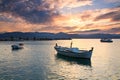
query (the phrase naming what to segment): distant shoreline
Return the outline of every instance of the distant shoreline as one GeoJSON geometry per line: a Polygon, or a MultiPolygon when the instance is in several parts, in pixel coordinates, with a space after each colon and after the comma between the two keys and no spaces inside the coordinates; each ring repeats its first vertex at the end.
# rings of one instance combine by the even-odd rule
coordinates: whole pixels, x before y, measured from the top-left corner
{"type": "MultiPolygon", "coordinates": [[[[79,39],[102,39],[100,38],[72,38],[70,39],[46,39],[34,40],[0,40],[1,41],[47,41],[60,40],[66,40],[79,39]]],[[[120,38],[111,38],[114,39],[120,39],[120,38]]]]}
{"type": "Polygon", "coordinates": [[[102,33],[92,34],[71,34],[60,32],[61,33],[56,33],[42,32],[24,32],[26,33],[20,32],[7,32],[5,33],[0,33],[0,41],[44,41],[48,40],[46,41],[51,40],[64,40],[79,39],[96,39],[107,38],[116,39],[120,39],[120,34],[106,34],[102,33]]]}
{"type": "Polygon", "coordinates": [[[37,40],[31,39],[21,39],[23,40],[16,39],[10,40],[12,39],[0,39],[0,41],[46,41],[59,40],[73,40],[70,38],[68,39],[35,39],[37,40]]]}

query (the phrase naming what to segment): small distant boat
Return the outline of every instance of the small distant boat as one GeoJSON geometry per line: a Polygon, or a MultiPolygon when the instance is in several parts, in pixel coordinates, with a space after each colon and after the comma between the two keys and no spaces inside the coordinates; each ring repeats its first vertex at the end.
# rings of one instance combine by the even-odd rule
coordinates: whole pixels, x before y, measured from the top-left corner
{"type": "Polygon", "coordinates": [[[13,51],[14,50],[23,49],[23,45],[25,44],[22,43],[17,44],[11,45],[13,51]]]}
{"type": "Polygon", "coordinates": [[[92,55],[93,48],[92,46],[91,50],[79,50],[78,48],[74,48],[73,49],[72,44],[71,42],[71,47],[70,48],[66,47],[58,46],[56,42],[56,44],[55,47],[54,47],[57,52],[57,54],[63,55],[64,56],[76,58],[80,58],[91,59],[92,55]]]}
{"type": "Polygon", "coordinates": [[[19,43],[20,47],[21,46],[25,45],[23,43],[19,43]]]}
{"type": "Polygon", "coordinates": [[[104,38],[99,41],[103,42],[113,42],[112,39],[108,38],[104,38]]]}

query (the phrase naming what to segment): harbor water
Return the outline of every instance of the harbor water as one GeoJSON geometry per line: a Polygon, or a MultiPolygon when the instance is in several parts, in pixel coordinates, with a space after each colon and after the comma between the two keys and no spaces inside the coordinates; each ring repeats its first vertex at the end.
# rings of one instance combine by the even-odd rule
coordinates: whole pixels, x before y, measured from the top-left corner
{"type": "Polygon", "coordinates": [[[0,80],[120,80],[120,39],[113,39],[113,43],[102,43],[101,44],[100,39],[74,39],[70,40],[61,40],[41,41],[0,41],[0,80]],[[79,49],[83,49],[88,50],[92,48],[90,47],[94,47],[94,48],[91,60],[85,59],[73,59],[59,55],[58,56],[54,48],[54,47],[56,43],[61,46],[71,47],[70,46],[71,40],[73,43],[73,47],[78,47],[79,49]],[[24,49],[18,50],[12,50],[11,47],[12,44],[21,43],[21,42],[24,43],[24,49]]]}

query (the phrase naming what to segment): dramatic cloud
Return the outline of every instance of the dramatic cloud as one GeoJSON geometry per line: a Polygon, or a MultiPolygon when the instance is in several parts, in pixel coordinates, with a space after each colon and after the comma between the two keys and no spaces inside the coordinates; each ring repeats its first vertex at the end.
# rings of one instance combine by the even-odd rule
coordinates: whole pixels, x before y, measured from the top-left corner
{"type": "Polygon", "coordinates": [[[46,26],[48,27],[44,27],[36,29],[34,30],[39,31],[46,32],[46,30],[50,32],[55,32],[56,34],[59,30],[59,32],[64,32],[62,31],[67,32],[77,29],[76,28],[78,27],[67,27],[55,26],[46,26]]]}
{"type": "Polygon", "coordinates": [[[116,33],[120,34],[120,27],[116,27],[118,28],[112,28],[107,31],[107,33],[116,33]]]}
{"type": "Polygon", "coordinates": [[[103,0],[110,3],[113,3],[120,2],[120,0],[103,0]]]}
{"type": "Polygon", "coordinates": [[[15,21],[11,18],[9,18],[3,15],[0,15],[0,21],[9,22],[13,22],[15,21]]]}
{"type": "Polygon", "coordinates": [[[98,29],[94,29],[92,30],[80,31],[74,31],[68,33],[77,34],[91,34],[98,33],[102,30],[98,29]]]}
{"type": "Polygon", "coordinates": [[[49,22],[51,21],[53,16],[59,15],[59,13],[58,9],[61,9],[65,7],[71,7],[69,8],[73,7],[71,8],[82,6],[89,5],[91,4],[91,0],[64,0],[66,1],[60,0],[0,0],[0,12],[5,12],[10,13],[17,16],[21,17],[27,21],[31,23],[42,23],[49,22]]]}
{"type": "Polygon", "coordinates": [[[52,10],[47,9],[49,10],[39,10],[38,8],[39,6],[43,7],[47,7],[45,6],[41,6],[43,2],[42,0],[19,0],[21,1],[17,0],[1,0],[0,3],[0,12],[2,12],[11,13],[12,15],[21,17],[27,21],[33,23],[43,23],[49,21],[50,21],[52,16],[57,15],[57,13],[52,13],[52,10]]]}
{"type": "Polygon", "coordinates": [[[106,32],[107,33],[118,33],[119,30],[115,30],[120,28],[120,6],[119,8],[116,4],[120,3],[119,2],[119,0],[103,0],[96,2],[98,1],[90,0],[0,0],[0,32],[11,32],[15,31],[30,32],[53,32],[55,33],[60,32],[79,33],[98,33],[98,32],[102,33],[106,32]]]}
{"type": "Polygon", "coordinates": [[[114,11],[103,14],[98,16],[95,20],[106,19],[111,19],[113,21],[120,21],[120,9],[117,10],[119,11],[114,11]]]}
{"type": "Polygon", "coordinates": [[[54,6],[58,8],[59,9],[67,7],[68,8],[72,8],[84,6],[93,4],[92,3],[92,0],[46,0],[48,4],[51,4],[51,6],[54,6]],[[84,3],[84,4],[83,5],[83,3],[84,3]]]}
{"type": "Polygon", "coordinates": [[[12,15],[7,13],[3,13],[1,14],[0,15],[0,22],[9,22],[14,23],[19,22],[20,23],[25,21],[19,17],[12,16],[12,15]]]}
{"type": "Polygon", "coordinates": [[[82,34],[91,34],[104,33],[104,34],[109,33],[114,34],[115,33],[120,34],[120,27],[116,27],[118,28],[105,29],[107,30],[96,29],[83,31],[78,31],[68,32],[70,33],[74,33],[79,34],[77,33],[82,34]]]}

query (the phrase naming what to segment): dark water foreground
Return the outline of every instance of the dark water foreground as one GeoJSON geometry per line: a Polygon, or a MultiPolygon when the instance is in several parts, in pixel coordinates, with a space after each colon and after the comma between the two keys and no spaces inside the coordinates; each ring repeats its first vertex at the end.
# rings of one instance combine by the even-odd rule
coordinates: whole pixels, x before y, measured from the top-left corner
{"type": "Polygon", "coordinates": [[[22,43],[26,44],[24,46],[24,48],[25,49],[12,51],[11,48],[11,44],[17,43],[19,42],[0,42],[0,80],[120,80],[120,41],[119,39],[113,40],[115,42],[111,43],[100,43],[99,39],[73,39],[73,46],[78,47],[84,49],[89,49],[92,47],[94,47],[93,55],[91,60],[81,59],[76,59],[72,58],[72,59],[59,55],[57,55],[55,50],[53,48],[56,42],[60,45],[69,47],[70,45],[71,40],[67,40],[51,41],[27,41],[22,43]]]}

